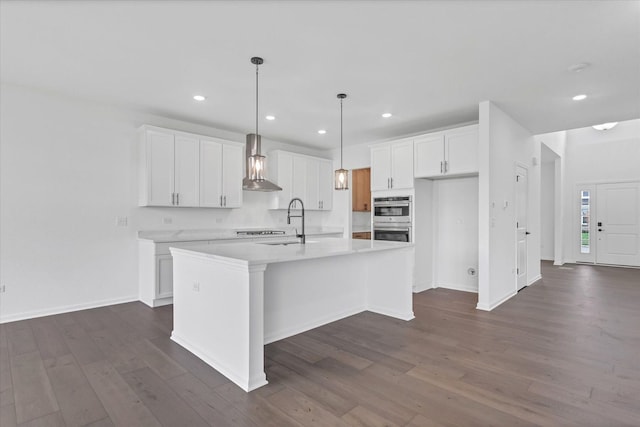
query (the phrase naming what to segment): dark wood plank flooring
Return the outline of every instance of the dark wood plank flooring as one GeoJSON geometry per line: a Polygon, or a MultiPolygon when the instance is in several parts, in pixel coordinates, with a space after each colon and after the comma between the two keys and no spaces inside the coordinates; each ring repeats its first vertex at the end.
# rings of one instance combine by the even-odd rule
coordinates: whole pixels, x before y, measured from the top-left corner
{"type": "Polygon", "coordinates": [[[124,304],[0,325],[0,426],[24,426],[362,426],[640,426],[640,270],[570,265],[560,268],[544,262],[542,279],[490,313],[475,310],[476,294],[437,289],[414,295],[415,320],[406,322],[371,313],[363,313],[266,346],[265,361],[269,385],[247,394],[169,338],[172,326],[172,306],[151,309],[140,303],[124,304]]]}

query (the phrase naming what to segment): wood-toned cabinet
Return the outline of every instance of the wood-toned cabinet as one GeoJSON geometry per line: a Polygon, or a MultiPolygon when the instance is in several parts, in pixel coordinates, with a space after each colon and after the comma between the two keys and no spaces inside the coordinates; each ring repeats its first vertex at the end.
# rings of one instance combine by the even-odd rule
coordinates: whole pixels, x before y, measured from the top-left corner
{"type": "Polygon", "coordinates": [[[352,238],[355,239],[360,239],[371,240],[371,232],[353,232],[352,234],[352,238]]]}
{"type": "Polygon", "coordinates": [[[242,206],[243,144],[229,141],[145,125],[140,128],[139,206],[203,207],[229,208],[242,206]]]}
{"type": "Polygon", "coordinates": [[[413,158],[414,154],[413,139],[403,141],[381,144],[371,148],[371,191],[387,190],[392,189],[405,189],[413,188],[413,181],[414,177],[413,166],[413,158]]]}
{"type": "Polygon", "coordinates": [[[478,125],[472,125],[426,135],[416,138],[414,142],[414,173],[416,178],[440,178],[478,174],[478,125]]]}
{"type": "Polygon", "coordinates": [[[371,212],[371,191],[370,176],[371,168],[363,168],[361,169],[352,169],[352,210],[359,212],[371,212]]]}
{"type": "MultiPolygon", "coordinates": [[[[332,164],[330,160],[283,151],[277,150],[269,153],[267,171],[271,180],[281,187],[282,191],[274,192],[271,200],[270,209],[287,209],[292,198],[297,197],[303,201],[306,210],[332,210],[332,164]]],[[[297,202],[292,207],[300,208],[297,202]]]]}

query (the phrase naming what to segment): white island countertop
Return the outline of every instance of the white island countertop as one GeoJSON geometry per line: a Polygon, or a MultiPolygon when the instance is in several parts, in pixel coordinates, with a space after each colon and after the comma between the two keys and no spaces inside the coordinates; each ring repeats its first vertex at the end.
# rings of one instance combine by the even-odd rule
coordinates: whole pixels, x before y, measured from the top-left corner
{"type": "MultiPolygon", "coordinates": [[[[272,227],[229,229],[193,229],[171,230],[144,230],[138,231],[138,239],[150,241],[156,243],[166,243],[196,241],[209,241],[222,240],[239,241],[255,239],[291,238],[295,238],[295,227],[289,226],[282,227],[272,227]],[[264,235],[237,235],[239,231],[247,231],[266,230],[284,231],[284,234],[264,235]]],[[[307,227],[307,236],[316,236],[342,234],[344,230],[340,227],[307,227]]]]}
{"type": "Polygon", "coordinates": [[[307,243],[301,244],[296,240],[289,239],[281,241],[289,244],[279,244],[274,241],[194,246],[189,248],[171,248],[172,253],[183,253],[218,260],[224,260],[246,265],[267,264],[337,256],[351,254],[399,249],[413,247],[413,244],[400,242],[337,238],[325,238],[311,239],[307,238],[307,243]]]}

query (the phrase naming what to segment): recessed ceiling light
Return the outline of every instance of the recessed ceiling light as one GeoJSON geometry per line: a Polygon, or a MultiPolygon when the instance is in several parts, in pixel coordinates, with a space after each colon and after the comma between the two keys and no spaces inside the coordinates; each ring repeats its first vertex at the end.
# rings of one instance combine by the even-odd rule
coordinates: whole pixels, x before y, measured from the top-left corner
{"type": "Polygon", "coordinates": [[[392,114],[390,113],[383,113],[382,116],[383,118],[387,118],[392,117],[392,114]]]}
{"type": "Polygon", "coordinates": [[[587,62],[583,62],[585,63],[580,63],[574,64],[568,67],[568,71],[578,73],[584,70],[590,66],[591,64],[587,62]]]}
{"type": "Polygon", "coordinates": [[[597,130],[602,131],[608,130],[613,128],[614,127],[619,123],[617,122],[608,122],[610,123],[605,123],[597,125],[593,125],[592,127],[597,130]]]}
{"type": "Polygon", "coordinates": [[[326,134],[327,131],[323,129],[317,131],[318,133],[319,134],[324,135],[322,134],[326,134]]]}
{"type": "Polygon", "coordinates": [[[574,101],[578,101],[583,100],[587,98],[587,95],[585,94],[580,94],[578,95],[577,95],[572,98],[574,101]]]}
{"type": "Polygon", "coordinates": [[[275,120],[275,116],[269,115],[265,116],[265,119],[268,120],[272,121],[275,120]]]}
{"type": "Polygon", "coordinates": [[[194,95],[193,98],[194,100],[199,101],[203,101],[207,98],[205,96],[201,95],[194,95]]]}

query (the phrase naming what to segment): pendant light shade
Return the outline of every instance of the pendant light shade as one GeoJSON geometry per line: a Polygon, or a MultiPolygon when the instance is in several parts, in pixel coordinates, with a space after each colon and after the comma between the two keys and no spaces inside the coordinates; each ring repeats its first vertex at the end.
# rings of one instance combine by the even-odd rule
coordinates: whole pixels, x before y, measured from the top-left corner
{"type": "Polygon", "coordinates": [[[334,185],[335,190],[348,190],[349,187],[348,182],[348,170],[343,168],[343,100],[348,96],[345,94],[338,94],[337,97],[340,101],[340,169],[335,170],[335,175],[334,179],[335,187],[334,185]]]}

